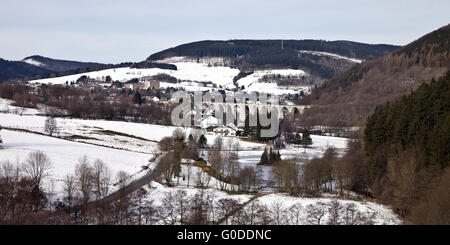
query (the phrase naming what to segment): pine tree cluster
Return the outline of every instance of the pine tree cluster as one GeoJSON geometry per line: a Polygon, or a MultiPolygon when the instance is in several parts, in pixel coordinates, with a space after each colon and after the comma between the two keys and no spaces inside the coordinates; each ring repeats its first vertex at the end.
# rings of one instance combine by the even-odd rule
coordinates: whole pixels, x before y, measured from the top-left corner
{"type": "Polygon", "coordinates": [[[271,146],[268,151],[267,146],[264,150],[263,154],[262,154],[260,162],[259,161],[258,165],[271,165],[275,163],[276,162],[281,160],[281,155],[279,151],[275,152],[271,149],[273,148],[271,146]]]}

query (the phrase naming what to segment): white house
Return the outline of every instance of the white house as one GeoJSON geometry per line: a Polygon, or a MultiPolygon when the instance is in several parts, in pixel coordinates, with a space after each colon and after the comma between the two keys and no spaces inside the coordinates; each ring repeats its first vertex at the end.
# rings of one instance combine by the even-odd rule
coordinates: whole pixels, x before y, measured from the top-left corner
{"type": "Polygon", "coordinates": [[[227,126],[223,126],[219,127],[216,127],[212,128],[212,133],[213,131],[216,135],[225,136],[236,136],[237,130],[234,129],[234,128],[227,126]]]}

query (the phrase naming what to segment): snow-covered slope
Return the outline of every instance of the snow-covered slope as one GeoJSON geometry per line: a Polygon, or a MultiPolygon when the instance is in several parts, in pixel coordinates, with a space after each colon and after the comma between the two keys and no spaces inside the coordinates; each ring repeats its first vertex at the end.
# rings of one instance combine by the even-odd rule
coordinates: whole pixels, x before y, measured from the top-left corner
{"type": "Polygon", "coordinates": [[[268,70],[256,70],[251,74],[238,80],[237,83],[238,87],[240,88],[244,87],[244,91],[249,92],[258,92],[278,95],[285,94],[298,94],[301,90],[306,91],[308,87],[295,86],[289,87],[282,87],[277,85],[274,81],[270,82],[266,82],[260,81],[263,77],[268,76],[294,77],[298,78],[309,75],[307,73],[301,70],[287,69],[270,69],[268,70]]]}
{"type": "MultiPolygon", "coordinates": [[[[239,72],[239,70],[234,68],[217,66],[217,67],[207,65],[207,64],[192,62],[174,62],[170,63],[177,66],[177,70],[171,70],[156,68],[141,69],[125,67],[121,68],[110,69],[59,77],[42,79],[30,81],[30,83],[53,84],[63,84],[67,82],[74,82],[83,75],[100,80],[106,76],[110,76],[115,81],[125,82],[134,78],[141,78],[145,76],[151,76],[159,74],[166,74],[181,80],[185,80],[203,82],[211,82],[219,87],[228,88],[234,88],[233,79],[239,72]]],[[[173,84],[167,83],[163,83],[162,86],[174,86],[173,84]]]]}
{"type": "MultiPolygon", "coordinates": [[[[239,74],[239,69],[229,67],[227,61],[222,58],[215,58],[195,60],[184,57],[172,57],[167,59],[158,61],[157,62],[176,65],[178,70],[172,70],[156,68],[151,68],[141,69],[126,67],[102,70],[98,71],[45,79],[32,80],[30,83],[52,84],[62,84],[74,82],[83,75],[98,80],[104,80],[106,76],[110,76],[114,81],[126,82],[134,78],[141,78],[147,76],[153,76],[159,74],[166,74],[185,82],[174,83],[162,82],[161,88],[172,87],[182,88],[188,91],[208,91],[214,89],[235,89],[236,85],[233,82],[233,78],[239,74]],[[211,84],[203,84],[206,82],[211,82],[211,84]]],[[[307,87],[280,87],[273,83],[257,82],[265,76],[278,75],[284,77],[301,77],[309,75],[302,70],[286,69],[270,69],[268,70],[257,70],[252,74],[238,80],[237,83],[240,89],[243,85],[247,92],[255,91],[276,94],[292,94],[299,93],[300,90],[307,90],[307,87]]],[[[27,62],[37,63],[31,59],[27,59],[27,62]]]]}
{"type": "Polygon", "coordinates": [[[336,59],[340,59],[348,61],[355,63],[362,63],[364,60],[352,58],[342,56],[337,54],[326,52],[315,51],[303,50],[299,50],[300,53],[310,54],[318,56],[325,56],[330,57],[336,59]]]}
{"type": "Polygon", "coordinates": [[[286,76],[293,76],[298,77],[305,76],[308,74],[307,73],[301,70],[287,69],[275,69],[271,70],[257,70],[255,71],[251,74],[238,80],[237,83],[240,88],[242,86],[247,87],[256,82],[265,76],[275,75],[286,76]]]}
{"type": "MultiPolygon", "coordinates": [[[[307,224],[307,212],[306,207],[311,204],[316,204],[321,202],[329,205],[334,198],[333,197],[327,198],[312,198],[294,197],[279,193],[277,194],[273,194],[265,195],[253,201],[268,207],[272,216],[280,215],[279,220],[284,224],[303,225],[307,224]],[[297,224],[297,214],[293,216],[288,215],[290,210],[293,205],[297,205],[299,208],[299,221],[297,224]]],[[[338,202],[342,205],[350,204],[350,203],[355,205],[355,209],[365,215],[373,215],[375,224],[380,225],[386,224],[389,225],[395,225],[400,224],[403,222],[395,216],[389,207],[371,202],[338,199],[338,202]]],[[[320,224],[325,224],[329,217],[327,210],[320,224]]],[[[250,204],[245,207],[249,208],[250,204]]]]}
{"type": "Polygon", "coordinates": [[[121,150],[81,143],[30,133],[20,132],[3,129],[1,132],[4,143],[0,152],[0,162],[10,161],[14,165],[23,163],[31,152],[38,151],[42,151],[48,155],[53,165],[51,169],[50,177],[45,184],[51,190],[57,193],[62,191],[63,178],[68,174],[73,174],[79,159],[86,155],[91,163],[98,159],[102,160],[108,167],[111,171],[113,178],[118,171],[124,171],[130,174],[134,174],[140,171],[142,166],[147,164],[152,155],[121,150]]]}
{"type": "Polygon", "coordinates": [[[43,67],[45,65],[43,64],[42,63],[31,58],[27,58],[29,59],[25,59],[22,61],[31,65],[43,67]]]}

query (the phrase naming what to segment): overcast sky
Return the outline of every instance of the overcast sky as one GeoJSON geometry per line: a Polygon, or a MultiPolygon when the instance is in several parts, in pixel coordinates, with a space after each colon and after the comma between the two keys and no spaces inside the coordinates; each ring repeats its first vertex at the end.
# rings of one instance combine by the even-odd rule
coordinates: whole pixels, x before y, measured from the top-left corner
{"type": "Polygon", "coordinates": [[[0,57],[9,60],[19,60],[35,54],[62,59],[115,63],[129,61],[142,61],[152,53],[184,43],[198,40],[247,39],[308,39],[349,40],[370,43],[382,43],[404,45],[450,22],[450,1],[446,0],[358,0],[317,0],[311,1],[279,0],[275,1],[257,0],[156,0],[79,0],[75,1],[57,0],[0,0],[0,57]]]}

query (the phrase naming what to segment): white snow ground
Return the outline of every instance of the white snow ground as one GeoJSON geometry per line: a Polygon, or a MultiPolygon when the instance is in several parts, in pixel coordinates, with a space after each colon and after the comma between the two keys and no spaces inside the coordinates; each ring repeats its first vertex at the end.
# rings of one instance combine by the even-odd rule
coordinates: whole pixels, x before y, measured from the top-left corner
{"type": "MultiPolygon", "coordinates": [[[[145,76],[151,76],[159,74],[166,74],[174,77],[180,80],[190,81],[192,82],[181,82],[176,84],[172,83],[163,82],[159,85],[163,88],[169,87],[182,88],[188,91],[210,91],[216,89],[234,89],[237,87],[233,83],[233,78],[239,74],[239,69],[229,67],[223,58],[209,58],[200,60],[198,64],[195,60],[184,57],[172,57],[167,59],[158,61],[157,62],[173,64],[177,66],[177,70],[172,70],[155,68],[139,69],[126,67],[110,69],[58,77],[33,80],[29,83],[52,84],[61,84],[74,82],[83,75],[99,80],[104,80],[108,75],[114,80],[125,82],[134,78],[141,78],[145,76]],[[205,86],[202,82],[211,82],[211,84],[205,86]],[[222,64],[217,66],[210,64],[218,64],[222,64]],[[212,87],[213,83],[217,88],[212,87]]],[[[259,83],[258,80],[266,75],[271,75],[292,76],[299,77],[309,75],[302,70],[286,69],[272,69],[270,70],[259,70],[248,76],[240,79],[238,82],[238,87],[245,86],[245,91],[249,92],[256,91],[279,95],[284,94],[295,94],[300,92],[301,90],[306,91],[309,87],[279,87],[274,83],[259,83]]]]}
{"type": "Polygon", "coordinates": [[[305,53],[320,56],[325,56],[330,57],[336,59],[342,59],[355,63],[362,63],[364,60],[352,58],[347,57],[332,53],[326,52],[315,51],[303,50],[298,51],[301,53],[305,53]]]}
{"type": "MultiPolygon", "coordinates": [[[[151,76],[159,74],[167,74],[181,80],[186,80],[204,82],[211,82],[215,84],[219,87],[228,88],[233,88],[233,78],[239,73],[238,69],[228,67],[212,66],[208,66],[207,64],[192,62],[174,62],[170,64],[173,64],[177,66],[177,70],[173,70],[154,68],[140,69],[125,67],[122,68],[108,69],[98,71],[58,77],[34,80],[30,81],[30,83],[52,84],[63,84],[67,82],[74,82],[83,75],[100,80],[109,75],[114,80],[125,82],[134,78],[141,78],[145,76],[151,76]]],[[[174,84],[167,83],[163,83],[161,87],[170,86],[174,86],[174,84]]]]}
{"type": "MultiPolygon", "coordinates": [[[[61,193],[63,184],[62,180],[66,174],[72,174],[79,159],[85,155],[91,163],[97,159],[101,160],[106,163],[113,176],[119,171],[125,171],[137,178],[143,174],[142,166],[146,165],[153,154],[147,154],[157,151],[157,143],[162,137],[171,135],[176,128],[156,125],[112,121],[96,120],[66,119],[57,118],[57,122],[60,128],[60,135],[78,135],[98,138],[97,140],[79,139],[73,140],[108,146],[105,147],[60,139],[43,135],[2,129],[1,133],[4,143],[0,152],[0,162],[9,161],[13,164],[20,164],[24,162],[30,152],[40,150],[46,152],[53,164],[51,175],[44,183],[48,190],[56,194],[61,193]],[[105,135],[97,132],[101,130],[108,130],[132,136],[105,135]],[[140,137],[153,141],[147,141],[131,137],[134,136],[140,137]],[[124,149],[113,149],[108,147],[115,147],[124,149]]],[[[173,183],[179,183],[178,187],[170,188],[152,181],[151,187],[145,187],[148,192],[146,198],[160,204],[165,193],[184,189],[190,197],[200,190],[194,187],[199,177],[203,184],[209,183],[206,189],[217,197],[213,200],[217,201],[222,198],[232,198],[241,203],[247,202],[252,195],[230,195],[224,192],[217,190],[219,181],[203,172],[200,168],[192,167],[190,183],[188,188],[187,178],[188,166],[182,165],[182,174],[186,178],[173,179],[173,183]]],[[[0,100],[0,126],[23,129],[40,133],[44,132],[45,116],[39,116],[39,110],[33,109],[26,109],[22,111],[22,116],[10,112],[20,109],[10,105],[11,101],[5,100],[0,100]]],[[[342,138],[312,135],[313,143],[312,148],[306,149],[291,146],[280,151],[283,159],[299,157],[308,158],[321,156],[326,147],[333,146],[342,151],[346,148],[347,139],[342,138]]],[[[377,224],[398,224],[402,221],[394,216],[389,208],[375,203],[355,201],[342,201],[343,203],[354,202],[361,212],[375,213],[377,224]]],[[[310,198],[290,197],[283,194],[268,194],[255,200],[270,206],[281,200],[285,209],[294,203],[300,203],[304,208],[307,204],[319,201],[330,202],[332,198],[310,198]]],[[[254,167],[259,160],[265,145],[239,140],[242,150],[239,154],[241,167],[250,165],[254,167]]],[[[263,166],[264,178],[268,178],[270,167],[263,166]]],[[[213,143],[216,135],[206,134],[209,144],[213,143]]],[[[237,138],[225,137],[225,145],[227,145],[237,138]]],[[[288,224],[293,221],[285,220],[288,224]]],[[[186,132],[192,130],[187,127],[186,132]]],[[[229,184],[227,189],[231,190],[229,184]]]]}
{"type": "MultiPolygon", "coordinates": [[[[239,205],[250,201],[244,208],[244,210],[250,209],[253,204],[264,205],[269,216],[272,220],[271,224],[277,224],[275,220],[278,215],[282,225],[303,225],[307,224],[307,213],[306,209],[307,205],[321,202],[329,205],[336,197],[307,198],[290,196],[280,193],[263,195],[251,201],[250,200],[254,195],[242,194],[234,195],[212,188],[206,188],[202,194],[203,196],[212,195],[213,203],[208,205],[213,209],[208,211],[215,214],[214,222],[223,217],[217,216],[220,212],[218,203],[219,199],[234,199],[239,205]],[[289,215],[292,205],[300,206],[297,223],[297,217],[289,215]]],[[[375,225],[398,225],[403,223],[392,211],[389,207],[377,203],[361,201],[337,199],[341,205],[346,205],[351,203],[355,205],[355,209],[364,215],[373,216],[375,225]]],[[[184,191],[185,198],[190,198],[202,190],[194,187],[188,187],[184,185],[173,187],[169,187],[153,181],[149,185],[144,187],[147,192],[144,197],[144,202],[152,202],[152,207],[162,207],[164,198],[168,194],[176,195],[177,192],[184,191]]],[[[322,219],[321,224],[326,224],[329,217],[328,210],[322,219]]],[[[239,211],[234,218],[232,215],[228,220],[228,224],[233,224],[233,219],[240,215],[239,211]]],[[[170,217],[166,217],[160,224],[170,223],[170,217]]],[[[258,222],[257,218],[254,222],[258,222]]]]}
{"type": "Polygon", "coordinates": [[[37,151],[42,151],[47,154],[52,163],[52,167],[49,180],[44,184],[54,193],[62,192],[62,180],[68,174],[74,174],[75,166],[80,158],[86,156],[91,163],[98,159],[102,160],[108,167],[111,171],[113,179],[118,171],[124,171],[131,175],[140,172],[142,166],[147,165],[149,160],[152,156],[148,154],[139,153],[121,150],[70,141],[31,133],[20,132],[2,129],[1,132],[2,138],[4,142],[0,151],[0,162],[10,161],[11,164],[22,164],[27,158],[29,153],[37,151]]]}
{"type": "Polygon", "coordinates": [[[272,69],[270,70],[258,70],[251,74],[238,80],[236,84],[240,87],[244,86],[245,87],[243,91],[250,92],[261,92],[263,93],[280,95],[285,94],[298,94],[301,90],[306,91],[309,87],[282,87],[278,86],[275,82],[271,83],[267,82],[260,82],[259,80],[265,76],[278,75],[285,77],[289,76],[294,77],[301,77],[309,75],[302,70],[286,69],[272,69]]]}
{"type": "MultiPolygon", "coordinates": [[[[301,205],[300,218],[299,224],[302,225],[306,224],[306,218],[307,214],[306,210],[306,206],[310,204],[314,204],[318,202],[329,204],[334,198],[313,198],[293,197],[285,194],[278,193],[276,194],[270,194],[257,198],[256,201],[267,206],[272,212],[276,211],[275,206],[279,205],[281,209],[282,213],[286,213],[294,204],[301,205]]],[[[401,220],[394,215],[391,209],[385,206],[371,202],[338,199],[339,202],[344,205],[351,203],[355,204],[357,210],[364,214],[375,214],[375,224],[380,225],[386,224],[387,225],[394,225],[401,224],[401,220]]],[[[282,218],[284,224],[296,224],[292,217],[284,216],[282,218]]],[[[323,218],[322,224],[324,224],[328,218],[328,213],[323,218]]]]}
{"type": "Polygon", "coordinates": [[[42,67],[45,65],[41,63],[40,62],[35,60],[31,58],[29,58],[22,61],[31,65],[42,67]]]}

